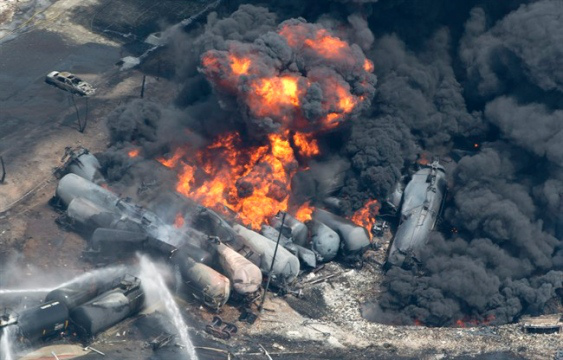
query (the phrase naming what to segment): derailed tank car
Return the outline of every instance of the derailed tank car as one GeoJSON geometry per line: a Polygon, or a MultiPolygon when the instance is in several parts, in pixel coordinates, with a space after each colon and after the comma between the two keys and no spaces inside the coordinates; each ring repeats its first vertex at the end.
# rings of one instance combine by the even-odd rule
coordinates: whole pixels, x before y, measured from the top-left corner
{"type": "Polygon", "coordinates": [[[445,169],[435,160],[431,165],[416,172],[406,187],[404,191],[400,223],[389,251],[385,268],[388,269],[392,266],[410,267],[419,262],[419,251],[428,241],[430,233],[434,228],[444,199],[447,185],[445,176],[445,169]]]}
{"type": "Polygon", "coordinates": [[[229,300],[231,284],[228,278],[206,265],[195,261],[189,257],[179,257],[172,260],[178,272],[182,282],[192,295],[201,301],[206,305],[213,309],[219,309],[229,300]]]}
{"type": "Polygon", "coordinates": [[[103,294],[73,309],[70,313],[70,317],[73,324],[80,336],[87,339],[92,337],[96,334],[114,325],[141,310],[144,304],[144,294],[141,288],[141,284],[140,280],[131,276],[125,278],[120,282],[118,287],[103,294]]]}
{"type": "Polygon", "coordinates": [[[284,286],[293,282],[299,273],[300,269],[300,263],[297,257],[281,246],[278,249],[275,261],[273,261],[273,256],[276,244],[267,238],[241,225],[235,225],[233,228],[244,240],[246,244],[255,254],[259,254],[259,262],[255,264],[261,269],[264,274],[268,274],[272,265],[272,261],[274,264],[271,275],[273,283],[279,286],[284,286]]]}
{"type": "MultiPolygon", "coordinates": [[[[313,219],[324,224],[337,233],[340,239],[340,253],[344,259],[354,259],[362,255],[365,250],[371,245],[367,230],[355,224],[349,220],[336,215],[322,209],[315,209],[313,215],[313,219]]],[[[336,242],[332,236],[330,240],[331,243],[336,242]]]]}
{"type": "Polygon", "coordinates": [[[62,303],[58,301],[51,301],[36,307],[24,310],[17,317],[17,324],[12,326],[16,326],[18,336],[21,341],[25,341],[34,342],[38,340],[49,338],[57,335],[66,330],[69,324],[69,312],[67,307],[62,303]]]}
{"type": "Polygon", "coordinates": [[[124,275],[121,268],[116,268],[110,276],[107,272],[104,276],[93,276],[82,281],[77,281],[53,290],[46,295],[45,302],[59,302],[65,305],[70,310],[115,287],[124,275]]]}
{"type": "Polygon", "coordinates": [[[259,291],[262,281],[262,272],[257,266],[241,255],[229,247],[221,243],[217,240],[214,240],[210,245],[216,252],[222,271],[230,280],[235,291],[244,297],[254,298],[259,291]]]}

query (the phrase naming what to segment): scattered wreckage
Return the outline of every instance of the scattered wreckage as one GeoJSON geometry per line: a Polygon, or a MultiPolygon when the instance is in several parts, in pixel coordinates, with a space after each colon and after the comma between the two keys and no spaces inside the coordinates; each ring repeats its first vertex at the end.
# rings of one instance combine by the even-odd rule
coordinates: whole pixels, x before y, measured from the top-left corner
{"type": "Polygon", "coordinates": [[[77,94],[81,96],[89,96],[94,95],[95,91],[91,84],[84,81],[80,78],[69,72],[65,72],[53,71],[46,75],[45,82],[52,85],[69,92],[73,94],[77,94]]]}
{"type": "Polygon", "coordinates": [[[358,259],[370,245],[369,235],[365,229],[354,224],[348,220],[323,210],[317,210],[313,220],[306,225],[288,214],[282,219],[281,213],[271,219],[270,226],[262,226],[261,234],[238,224],[229,222],[212,210],[196,204],[183,197],[177,197],[172,201],[165,195],[162,200],[165,204],[175,203],[181,210],[169,205],[164,207],[172,213],[159,215],[137,205],[129,199],[121,198],[103,186],[104,180],[100,173],[100,165],[95,156],[84,149],[66,149],[64,166],[57,170],[56,175],[60,178],[56,192],[56,198],[63,211],[58,223],[91,233],[91,240],[85,254],[91,257],[103,258],[109,262],[116,253],[132,255],[139,250],[161,257],[170,263],[181,277],[182,281],[194,296],[213,309],[218,309],[229,299],[231,288],[242,300],[251,301],[259,297],[264,276],[269,277],[274,285],[282,289],[293,283],[304,267],[315,268],[318,263],[334,260],[339,253],[345,259],[358,259]],[[179,227],[172,224],[174,214],[182,213],[189,222],[179,227]],[[275,251],[278,238],[281,246],[275,251]]]}

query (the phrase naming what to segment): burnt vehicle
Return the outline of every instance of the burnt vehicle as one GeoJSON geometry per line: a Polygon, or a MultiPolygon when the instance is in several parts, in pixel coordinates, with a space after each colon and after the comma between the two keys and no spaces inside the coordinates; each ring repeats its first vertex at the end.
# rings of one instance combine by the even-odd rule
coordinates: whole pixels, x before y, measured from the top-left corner
{"type": "Polygon", "coordinates": [[[437,160],[414,173],[411,179],[405,188],[402,203],[400,215],[400,222],[393,241],[390,247],[386,263],[384,268],[388,269],[393,266],[410,268],[420,263],[419,256],[420,249],[424,247],[427,243],[431,232],[434,228],[445,199],[445,195],[447,187],[445,169],[437,160]]]}
{"type": "Polygon", "coordinates": [[[84,81],[75,75],[69,72],[53,71],[46,75],[45,82],[47,83],[74,94],[77,94],[81,96],[90,96],[95,93],[95,89],[88,83],[84,81]]]}

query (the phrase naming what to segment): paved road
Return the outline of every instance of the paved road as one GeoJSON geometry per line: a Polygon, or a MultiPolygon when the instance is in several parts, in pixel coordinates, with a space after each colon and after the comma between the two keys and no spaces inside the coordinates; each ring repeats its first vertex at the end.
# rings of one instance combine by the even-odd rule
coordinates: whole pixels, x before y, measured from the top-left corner
{"type": "MultiPolygon", "coordinates": [[[[72,109],[68,93],[52,86],[47,85],[44,81],[45,75],[52,70],[65,70],[77,73],[85,79],[96,79],[93,75],[109,70],[119,59],[119,48],[91,43],[80,45],[70,45],[58,34],[41,30],[34,30],[8,42],[0,45],[0,153],[9,161],[22,151],[22,145],[30,145],[27,141],[46,129],[51,129],[63,120],[61,115],[72,109]]],[[[82,98],[77,98],[77,105],[84,106],[86,101],[82,98]]]]}

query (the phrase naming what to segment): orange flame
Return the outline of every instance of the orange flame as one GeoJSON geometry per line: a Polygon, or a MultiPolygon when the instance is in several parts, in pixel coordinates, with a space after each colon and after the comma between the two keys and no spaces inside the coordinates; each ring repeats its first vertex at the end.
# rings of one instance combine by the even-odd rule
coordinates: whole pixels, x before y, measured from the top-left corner
{"type": "Polygon", "coordinates": [[[354,223],[367,229],[371,239],[372,235],[371,230],[376,221],[376,216],[379,212],[380,206],[377,200],[370,200],[360,209],[356,211],[353,215],[351,219],[354,223]]]}
{"type": "Polygon", "coordinates": [[[298,107],[300,103],[298,93],[298,78],[291,76],[279,76],[281,77],[262,78],[255,81],[251,84],[252,92],[249,93],[247,101],[253,114],[259,117],[265,117],[274,116],[283,119],[285,118],[284,114],[288,112],[293,112],[293,109],[298,107]]]}
{"type": "Polygon", "coordinates": [[[320,154],[320,150],[319,149],[317,140],[313,136],[312,134],[308,134],[299,132],[296,132],[293,136],[293,140],[295,145],[298,149],[300,155],[306,157],[311,157],[320,154]]]}
{"type": "Polygon", "coordinates": [[[373,62],[368,59],[365,59],[363,67],[365,71],[369,72],[373,72],[374,70],[374,66],[373,62]]]}
{"type": "Polygon", "coordinates": [[[211,144],[196,152],[195,156],[190,156],[191,163],[185,162],[183,158],[188,149],[179,148],[170,159],[158,159],[166,166],[174,164],[179,168],[177,191],[221,213],[227,208],[238,213],[243,222],[257,229],[269,218],[281,210],[287,211],[291,178],[297,169],[294,152],[288,139],[289,131],[281,134],[269,134],[268,145],[245,147],[238,134],[230,133],[219,137],[211,144]]]}
{"type": "Polygon", "coordinates": [[[174,225],[176,228],[180,228],[184,226],[185,221],[183,215],[180,213],[178,213],[175,218],[174,225]]]}
{"type": "Polygon", "coordinates": [[[328,58],[336,58],[341,57],[343,51],[349,49],[349,45],[347,43],[336,37],[329,35],[327,31],[323,29],[318,30],[314,39],[305,39],[304,44],[305,45],[311,48],[323,57],[328,58]]]}
{"type": "Polygon", "coordinates": [[[495,320],[495,316],[492,314],[488,314],[484,319],[480,320],[470,318],[466,317],[465,318],[456,320],[455,322],[455,326],[463,328],[471,326],[478,326],[489,325],[491,322],[495,320]]]}
{"type": "MultiPolygon", "coordinates": [[[[366,58],[358,46],[351,46],[318,25],[289,21],[281,25],[276,36],[286,40],[292,52],[290,58],[302,59],[291,66],[260,52],[255,44],[242,44],[236,41],[230,42],[228,51],[209,50],[201,58],[201,71],[211,83],[219,96],[235,96],[239,104],[243,104],[244,116],[276,123],[279,132],[266,135],[262,144],[251,144],[243,141],[238,133],[233,132],[221,135],[206,147],[200,149],[178,148],[170,158],[157,158],[163,165],[178,170],[177,191],[221,213],[232,211],[238,213],[242,222],[256,229],[279,211],[287,211],[291,189],[291,180],[298,168],[295,156],[299,153],[299,160],[321,154],[315,135],[319,132],[336,127],[359,109],[359,105],[374,91],[373,63],[366,58]],[[308,111],[306,106],[314,103],[315,111],[308,111]]],[[[310,219],[312,210],[309,204],[304,204],[297,210],[297,217],[302,220],[310,219]]]]}
{"type": "Polygon", "coordinates": [[[172,168],[176,166],[180,160],[185,154],[185,150],[181,148],[178,148],[170,159],[160,158],[155,159],[165,166],[169,168],[172,168]]]}
{"type": "Polygon", "coordinates": [[[137,157],[140,153],[140,149],[136,148],[137,149],[133,149],[128,152],[128,156],[131,158],[133,158],[137,157]]]}
{"type": "Polygon", "coordinates": [[[233,55],[230,56],[231,64],[231,69],[234,74],[238,76],[248,74],[249,68],[251,64],[251,60],[248,58],[239,58],[233,55]]]}
{"type": "Polygon", "coordinates": [[[353,47],[339,38],[330,34],[327,30],[315,25],[298,22],[283,24],[278,33],[300,57],[303,50],[304,61],[315,64],[320,62],[336,64],[325,71],[295,71],[291,73],[269,61],[263,61],[267,56],[260,55],[251,47],[241,46],[236,42],[231,43],[228,51],[210,50],[203,55],[201,60],[202,66],[201,70],[219,91],[236,95],[247,108],[250,115],[256,118],[268,118],[283,125],[283,130],[293,126],[300,129],[311,126],[311,122],[320,122],[321,130],[334,128],[349,116],[366,97],[363,93],[372,88],[368,79],[373,76],[373,63],[365,57],[358,47],[353,47]],[[300,107],[309,91],[313,85],[316,94],[320,85],[322,99],[319,99],[324,113],[314,115],[314,119],[308,118],[300,107]],[[360,94],[351,94],[350,85],[341,73],[346,73],[353,69],[357,74],[355,89],[360,94]]]}
{"type": "Polygon", "coordinates": [[[417,160],[418,164],[423,165],[428,165],[429,163],[429,158],[428,160],[429,154],[425,152],[423,152],[419,155],[419,159],[417,160]]]}
{"type": "Polygon", "coordinates": [[[304,222],[312,220],[312,214],[315,208],[311,206],[310,206],[309,202],[305,202],[307,203],[302,204],[300,208],[296,211],[295,218],[300,221],[304,222]]]}

